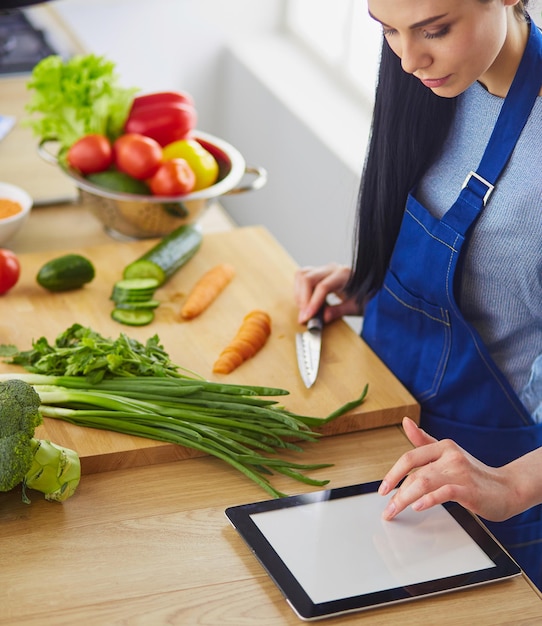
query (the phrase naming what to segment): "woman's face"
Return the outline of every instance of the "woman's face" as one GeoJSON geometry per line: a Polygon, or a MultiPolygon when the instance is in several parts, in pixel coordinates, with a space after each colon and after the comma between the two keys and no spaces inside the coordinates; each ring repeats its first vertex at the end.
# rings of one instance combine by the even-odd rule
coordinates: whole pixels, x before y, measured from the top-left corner
{"type": "MultiPolygon", "coordinates": [[[[510,24],[518,21],[512,16],[515,0],[493,0],[486,2],[475,0],[368,0],[368,8],[372,17],[382,24],[384,35],[392,50],[400,57],[404,71],[414,75],[436,94],[443,97],[455,97],[478,79],[493,93],[504,96],[510,81],[503,87],[502,78],[511,61],[502,57],[509,48],[518,47],[506,44],[510,24]]],[[[509,70],[514,73],[516,68],[509,70]]]]}

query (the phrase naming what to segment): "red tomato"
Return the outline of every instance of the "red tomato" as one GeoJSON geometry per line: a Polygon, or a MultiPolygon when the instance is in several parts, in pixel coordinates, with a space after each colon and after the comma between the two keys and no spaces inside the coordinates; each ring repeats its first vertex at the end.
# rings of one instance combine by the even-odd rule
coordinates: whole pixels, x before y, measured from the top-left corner
{"type": "Polygon", "coordinates": [[[0,249],[0,294],[3,294],[10,290],[18,281],[20,274],[20,264],[18,258],[12,251],[5,249],[0,249]]]}
{"type": "Polygon", "coordinates": [[[178,158],[169,160],[163,163],[151,179],[149,183],[151,190],[154,195],[165,196],[172,196],[183,195],[191,192],[195,186],[196,180],[195,174],[185,159],[178,158]]]}
{"type": "Polygon", "coordinates": [[[89,174],[103,171],[109,168],[113,160],[113,154],[111,144],[107,137],[99,134],[89,134],[76,141],[69,149],[67,155],[67,161],[70,167],[84,174],[89,174]]]}
{"type": "Polygon", "coordinates": [[[154,139],[135,133],[128,133],[119,137],[113,144],[114,161],[117,168],[121,171],[137,179],[142,180],[152,177],[161,165],[162,153],[162,148],[154,139]]]}

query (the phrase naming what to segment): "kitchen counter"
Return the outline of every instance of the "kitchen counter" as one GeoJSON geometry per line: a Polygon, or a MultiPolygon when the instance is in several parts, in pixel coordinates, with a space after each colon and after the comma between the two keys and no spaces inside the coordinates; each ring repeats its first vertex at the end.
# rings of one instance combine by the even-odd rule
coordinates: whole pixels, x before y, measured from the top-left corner
{"type": "MultiPolygon", "coordinates": [[[[225,518],[224,510],[227,506],[265,499],[263,492],[235,471],[209,457],[85,476],[74,496],[63,504],[49,503],[34,493],[31,506],[21,503],[19,489],[0,496],[0,551],[2,555],[0,625],[54,626],[124,624],[156,626],[162,624],[185,626],[197,625],[294,626],[300,623],[268,576],[225,518]]],[[[324,621],[330,626],[351,624],[433,626],[456,625],[539,624],[542,613],[541,599],[525,578],[516,576],[513,580],[324,621]]],[[[334,462],[334,467],[324,470],[333,487],[379,479],[397,456],[409,447],[398,427],[388,428],[331,437],[306,447],[307,462],[334,462]]],[[[292,481],[279,477],[275,483],[287,492],[292,490],[292,481]]]]}
{"type": "MultiPolygon", "coordinates": [[[[264,491],[215,458],[201,457],[84,474],[76,494],[63,504],[49,503],[34,491],[31,505],[22,504],[19,488],[0,495],[0,587],[3,591],[0,606],[0,625],[22,624],[43,626],[81,623],[90,626],[116,623],[146,625],[169,624],[187,625],[198,624],[292,625],[300,623],[263,569],[225,518],[225,507],[266,498],[264,491]]],[[[364,624],[435,624],[514,624],[520,614],[522,624],[538,624],[542,615],[541,597],[524,576],[512,580],[414,602],[372,610],[363,614],[364,624]]],[[[325,437],[316,444],[305,445],[304,462],[335,464],[323,471],[333,487],[380,479],[399,455],[410,447],[399,426],[386,427],[325,437]]],[[[112,240],[75,206],[63,205],[35,210],[13,247],[23,251],[47,244],[59,248],[77,243],[101,245],[104,236],[110,244],[112,240]],[[79,238],[80,229],[57,232],[57,223],[79,225],[88,219],[89,228],[79,238]]],[[[277,476],[274,485],[289,494],[315,489],[277,476]]],[[[207,216],[210,228],[231,232],[231,226],[218,209],[207,216]]],[[[325,621],[329,624],[353,624],[362,619],[359,613],[325,621]]]]}
{"type": "MultiPolygon", "coordinates": [[[[31,505],[22,504],[20,489],[0,494],[0,590],[0,625],[57,626],[77,624],[101,626],[105,624],[172,625],[292,626],[300,623],[263,569],[225,518],[224,511],[227,506],[265,499],[266,494],[242,475],[215,459],[206,456],[84,474],[76,494],[63,504],[49,503],[34,491],[31,505]]],[[[20,255],[75,248],[83,249],[109,244],[113,241],[90,212],[74,203],[75,194],[48,164],[37,164],[34,142],[18,127],[0,146],[0,171],[22,186],[26,179],[39,202],[22,231],[9,244],[20,255]],[[34,178],[26,173],[33,170],[32,162],[41,172],[34,178]]],[[[542,616],[541,596],[523,575],[514,580],[325,621],[330,625],[363,623],[387,625],[394,622],[418,626],[438,624],[539,624],[542,616]]],[[[398,425],[326,436],[317,443],[303,446],[306,463],[334,463],[322,472],[333,487],[380,479],[398,456],[410,446],[398,425]]],[[[230,232],[235,226],[219,206],[212,206],[201,220],[205,233],[230,232]]],[[[2,114],[20,111],[21,83],[7,79],[2,86],[2,114]]],[[[288,493],[315,489],[278,475],[272,484],[288,493]]],[[[352,391],[340,388],[344,402],[352,391]]],[[[398,382],[388,386],[400,390],[398,382]]],[[[372,398],[377,405],[383,398],[372,398]]]]}

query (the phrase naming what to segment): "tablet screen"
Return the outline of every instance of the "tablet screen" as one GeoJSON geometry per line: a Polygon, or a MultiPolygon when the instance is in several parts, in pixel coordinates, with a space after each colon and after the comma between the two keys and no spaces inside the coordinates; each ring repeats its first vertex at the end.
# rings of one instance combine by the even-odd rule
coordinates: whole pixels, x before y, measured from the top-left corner
{"type": "Polygon", "coordinates": [[[520,570],[471,514],[457,504],[437,506],[421,513],[406,509],[392,521],[384,521],[381,516],[389,497],[382,497],[376,493],[378,482],[229,508],[226,514],[262,563],[300,617],[310,619],[450,590],[518,574],[520,570]]]}

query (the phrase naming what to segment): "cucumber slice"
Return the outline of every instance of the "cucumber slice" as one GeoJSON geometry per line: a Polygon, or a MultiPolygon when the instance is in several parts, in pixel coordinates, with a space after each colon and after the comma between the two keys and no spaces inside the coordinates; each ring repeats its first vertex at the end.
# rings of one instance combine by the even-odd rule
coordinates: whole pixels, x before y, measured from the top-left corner
{"type": "Polygon", "coordinates": [[[117,289],[114,287],[111,295],[111,299],[115,302],[139,302],[148,300],[153,299],[154,294],[154,290],[135,292],[117,289]]]}
{"type": "Polygon", "coordinates": [[[115,303],[128,302],[143,302],[153,299],[155,291],[158,286],[156,279],[147,278],[145,279],[125,279],[116,282],[113,287],[111,298],[115,303]]]}
{"type": "Polygon", "coordinates": [[[152,299],[139,302],[132,302],[128,301],[124,302],[115,302],[116,309],[131,310],[152,309],[156,309],[161,303],[157,300],[152,299]]]}
{"type": "Polygon", "coordinates": [[[130,264],[124,269],[123,278],[128,279],[139,278],[143,279],[151,277],[156,279],[161,286],[199,250],[203,238],[200,226],[188,224],[180,227],[173,231],[147,252],[138,259],[130,264]]]}
{"type": "Polygon", "coordinates": [[[140,308],[132,310],[118,308],[114,308],[111,313],[112,319],[123,324],[133,326],[141,326],[146,325],[152,322],[154,318],[154,311],[151,309],[144,309],[140,308]]]}
{"type": "Polygon", "coordinates": [[[150,260],[144,259],[139,259],[126,267],[123,273],[123,279],[135,279],[152,278],[158,281],[158,285],[165,283],[167,279],[165,271],[156,263],[150,260]]]}
{"type": "Polygon", "coordinates": [[[115,287],[120,290],[137,293],[142,291],[144,292],[154,290],[159,286],[159,282],[154,278],[150,278],[140,278],[124,279],[120,280],[115,283],[115,287]]]}

